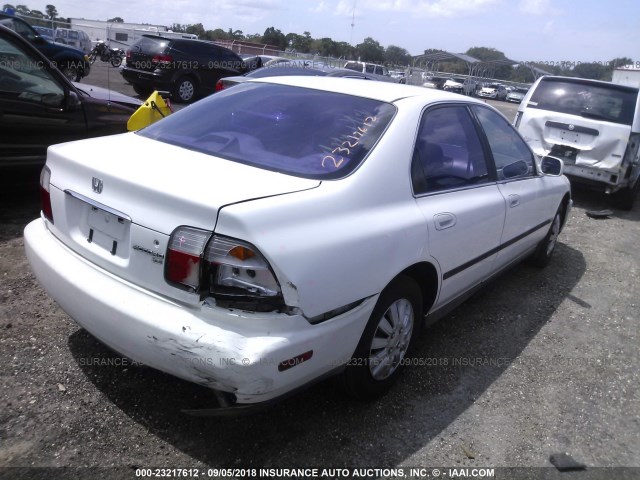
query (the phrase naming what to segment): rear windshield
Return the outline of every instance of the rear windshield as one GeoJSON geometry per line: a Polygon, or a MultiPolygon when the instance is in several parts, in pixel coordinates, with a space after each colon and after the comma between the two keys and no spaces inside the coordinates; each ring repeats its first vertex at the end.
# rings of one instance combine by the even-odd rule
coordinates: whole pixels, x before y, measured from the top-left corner
{"type": "Polygon", "coordinates": [[[305,68],[301,66],[291,65],[287,63],[277,63],[270,66],[259,68],[245,75],[247,77],[256,78],[260,78],[274,76],[323,76],[327,74],[326,72],[312,68],[305,68]]]}
{"type": "Polygon", "coordinates": [[[395,107],[390,104],[360,97],[296,87],[251,82],[239,85],[206,98],[138,132],[142,136],[211,155],[267,169],[307,178],[328,179],[340,178],[350,173],[361,163],[385,130],[395,112],[395,107]]]}
{"type": "Polygon", "coordinates": [[[144,36],[134,44],[131,50],[135,52],[137,51],[148,54],[156,54],[163,53],[167,47],[169,43],[169,39],[152,38],[144,36]]]}
{"type": "Polygon", "coordinates": [[[531,108],[535,108],[627,125],[632,125],[638,92],[637,89],[621,87],[613,84],[609,85],[592,84],[587,82],[573,81],[565,79],[559,80],[547,79],[541,81],[532,96],[527,106],[531,108]]]}

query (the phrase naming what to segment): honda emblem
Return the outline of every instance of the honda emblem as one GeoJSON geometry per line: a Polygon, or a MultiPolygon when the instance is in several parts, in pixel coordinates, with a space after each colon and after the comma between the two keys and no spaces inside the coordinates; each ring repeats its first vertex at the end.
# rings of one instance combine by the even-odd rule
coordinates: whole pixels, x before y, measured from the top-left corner
{"type": "Polygon", "coordinates": [[[92,187],[93,191],[99,194],[102,192],[103,188],[103,181],[100,179],[96,177],[92,177],[92,187]]]}

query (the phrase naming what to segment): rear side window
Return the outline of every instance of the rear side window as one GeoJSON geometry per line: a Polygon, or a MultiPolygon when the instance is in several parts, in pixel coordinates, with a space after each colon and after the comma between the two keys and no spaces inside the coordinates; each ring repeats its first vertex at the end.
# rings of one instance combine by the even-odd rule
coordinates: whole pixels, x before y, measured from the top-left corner
{"type": "Polygon", "coordinates": [[[613,85],[604,85],[578,81],[550,79],[543,79],[533,93],[527,107],[546,110],[627,125],[632,125],[635,107],[639,90],[613,85]]]}
{"type": "Polygon", "coordinates": [[[422,120],[414,151],[412,163],[412,178],[414,193],[420,194],[465,187],[489,181],[488,169],[482,146],[472,119],[466,107],[462,106],[444,106],[428,110],[422,120]]]}
{"type": "Polygon", "coordinates": [[[258,83],[245,83],[215,94],[140,131],[139,135],[207,154],[267,169],[308,178],[333,179],[346,176],[362,162],[384,132],[396,111],[393,105],[372,99],[289,86],[258,83]]]}

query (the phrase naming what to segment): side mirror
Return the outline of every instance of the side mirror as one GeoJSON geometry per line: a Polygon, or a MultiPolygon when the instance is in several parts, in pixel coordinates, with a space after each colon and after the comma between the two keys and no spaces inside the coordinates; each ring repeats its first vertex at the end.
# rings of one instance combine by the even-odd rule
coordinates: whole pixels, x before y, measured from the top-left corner
{"type": "Polygon", "coordinates": [[[527,174],[529,170],[527,163],[522,160],[514,162],[503,167],[502,172],[504,178],[507,179],[513,178],[527,174]]]}
{"type": "Polygon", "coordinates": [[[546,156],[542,158],[541,165],[541,170],[543,174],[553,176],[561,176],[563,173],[563,161],[558,158],[550,156],[546,156]]]}
{"type": "Polygon", "coordinates": [[[74,90],[70,90],[67,95],[66,108],[67,110],[72,111],[79,110],[82,106],[82,102],[78,94],[74,90]]]}

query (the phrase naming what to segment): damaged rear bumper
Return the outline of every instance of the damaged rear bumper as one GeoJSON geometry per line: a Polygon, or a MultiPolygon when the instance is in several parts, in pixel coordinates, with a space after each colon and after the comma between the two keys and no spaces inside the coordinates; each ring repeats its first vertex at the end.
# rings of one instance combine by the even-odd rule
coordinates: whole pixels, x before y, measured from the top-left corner
{"type": "Polygon", "coordinates": [[[240,404],[255,404],[269,402],[337,371],[351,358],[377,299],[377,295],[367,299],[351,310],[319,324],[312,325],[301,315],[246,312],[202,305],[194,307],[176,302],[125,281],[80,257],[53,236],[41,218],[27,225],[24,235],[27,257],[39,281],[52,298],[79,324],[112,349],[136,361],[176,376],[211,388],[218,392],[222,407],[239,409],[240,404]]]}

